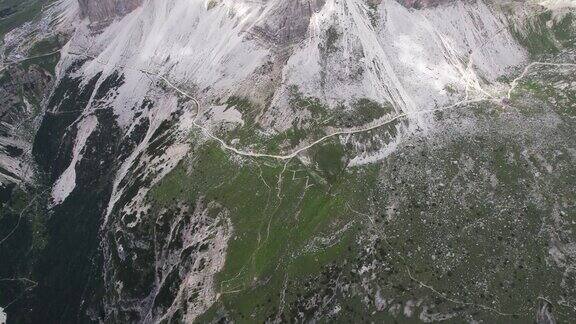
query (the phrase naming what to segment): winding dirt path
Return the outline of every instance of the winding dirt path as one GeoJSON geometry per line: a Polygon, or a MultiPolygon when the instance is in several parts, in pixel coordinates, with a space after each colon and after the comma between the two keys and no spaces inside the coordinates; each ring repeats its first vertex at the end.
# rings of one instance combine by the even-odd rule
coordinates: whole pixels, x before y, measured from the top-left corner
{"type": "MultiPolygon", "coordinates": [[[[336,136],[356,134],[370,131],[387,125],[401,119],[440,111],[449,110],[469,104],[487,101],[496,100],[494,96],[488,94],[477,99],[470,99],[466,98],[453,104],[432,109],[423,110],[411,113],[401,113],[379,122],[375,124],[371,124],[353,128],[340,130],[324,136],[302,147],[296,148],[289,153],[277,155],[259,152],[247,151],[242,150],[228,144],[222,139],[215,135],[206,127],[198,123],[196,119],[192,120],[193,125],[201,130],[205,135],[219,143],[222,148],[240,156],[256,158],[269,158],[284,161],[291,160],[301,153],[336,136]]],[[[163,75],[145,69],[141,69],[120,65],[115,67],[137,71],[158,79],[164,83],[170,88],[185,97],[193,101],[198,111],[201,105],[195,97],[173,83],[163,75]]],[[[512,93],[518,86],[520,81],[528,74],[530,70],[536,66],[576,67],[576,64],[570,63],[560,63],[532,62],[524,68],[523,72],[515,79],[511,83],[506,98],[510,99],[512,93]]],[[[67,54],[93,59],[98,63],[104,65],[110,65],[98,59],[97,57],[81,53],[68,52],[67,54]]]]}

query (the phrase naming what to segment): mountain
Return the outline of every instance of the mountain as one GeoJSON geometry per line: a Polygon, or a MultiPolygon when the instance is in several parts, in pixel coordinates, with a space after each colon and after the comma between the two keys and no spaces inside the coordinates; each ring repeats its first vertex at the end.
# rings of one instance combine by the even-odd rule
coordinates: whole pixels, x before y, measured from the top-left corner
{"type": "Polygon", "coordinates": [[[576,95],[576,7],[572,1],[414,0],[162,0],[34,0],[1,3],[0,153],[0,304],[10,323],[171,322],[408,322],[568,322],[576,316],[575,229],[576,219],[575,137],[576,95]]]}

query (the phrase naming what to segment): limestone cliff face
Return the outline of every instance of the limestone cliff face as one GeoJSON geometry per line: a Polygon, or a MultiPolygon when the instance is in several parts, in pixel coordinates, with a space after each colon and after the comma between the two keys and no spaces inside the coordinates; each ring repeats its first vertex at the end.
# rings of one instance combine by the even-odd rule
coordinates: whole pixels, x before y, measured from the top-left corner
{"type": "Polygon", "coordinates": [[[400,3],[409,8],[416,8],[414,9],[429,7],[448,2],[451,2],[451,0],[400,0],[400,3]]]}
{"type": "Polygon", "coordinates": [[[129,13],[142,4],[142,0],[78,0],[79,2],[81,13],[84,18],[88,18],[93,26],[101,26],[106,25],[115,18],[123,16],[129,13]]]}

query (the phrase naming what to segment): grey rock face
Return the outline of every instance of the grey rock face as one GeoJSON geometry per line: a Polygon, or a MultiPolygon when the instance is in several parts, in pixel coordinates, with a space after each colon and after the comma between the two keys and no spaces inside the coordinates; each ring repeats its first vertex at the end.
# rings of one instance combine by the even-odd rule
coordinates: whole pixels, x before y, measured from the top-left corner
{"type": "Polygon", "coordinates": [[[279,2],[274,5],[270,11],[269,15],[257,25],[252,28],[251,32],[253,36],[269,44],[274,44],[275,46],[282,47],[299,42],[305,38],[310,22],[310,18],[314,12],[320,11],[325,4],[325,0],[303,1],[299,0],[297,1],[291,1],[279,2]]]}
{"type": "Polygon", "coordinates": [[[419,8],[423,8],[433,6],[444,3],[451,2],[451,0],[400,0],[399,2],[405,6],[409,8],[414,8],[418,9],[419,8]]]}
{"type": "Polygon", "coordinates": [[[35,131],[34,119],[39,113],[38,104],[53,84],[53,79],[48,73],[39,67],[33,65],[27,68],[15,67],[6,72],[0,80],[0,183],[25,183],[31,179],[33,171],[30,162],[31,139],[35,131]]]}
{"type": "Polygon", "coordinates": [[[142,0],[78,0],[82,16],[90,20],[92,25],[96,27],[102,27],[107,25],[114,18],[123,16],[129,13],[142,4],[142,0]]]}

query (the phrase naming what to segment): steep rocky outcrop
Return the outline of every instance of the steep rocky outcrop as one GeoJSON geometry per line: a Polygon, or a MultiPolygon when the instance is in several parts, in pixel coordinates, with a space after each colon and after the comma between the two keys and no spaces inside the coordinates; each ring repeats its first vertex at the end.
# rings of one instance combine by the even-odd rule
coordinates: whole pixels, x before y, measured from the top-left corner
{"type": "Polygon", "coordinates": [[[92,26],[96,28],[102,28],[111,22],[114,18],[121,17],[129,13],[138,7],[142,2],[142,0],[78,0],[80,5],[81,16],[90,20],[92,26]]]}
{"type": "Polygon", "coordinates": [[[454,0],[400,0],[400,3],[409,8],[416,8],[414,9],[424,8],[441,4],[443,3],[454,2],[454,0]]]}
{"type": "Polygon", "coordinates": [[[31,138],[34,132],[33,118],[39,114],[38,106],[45,94],[53,84],[52,76],[38,66],[33,65],[26,68],[15,68],[5,73],[0,79],[0,183],[18,183],[31,181],[33,174],[33,168],[30,163],[31,138]]]}

